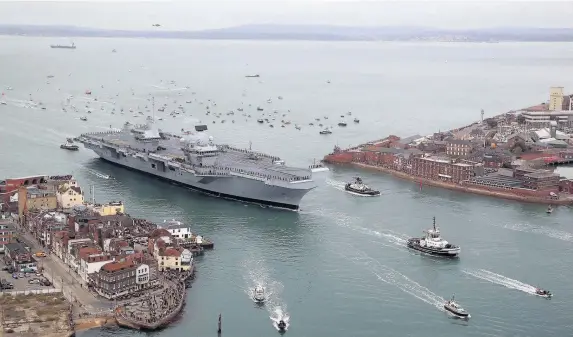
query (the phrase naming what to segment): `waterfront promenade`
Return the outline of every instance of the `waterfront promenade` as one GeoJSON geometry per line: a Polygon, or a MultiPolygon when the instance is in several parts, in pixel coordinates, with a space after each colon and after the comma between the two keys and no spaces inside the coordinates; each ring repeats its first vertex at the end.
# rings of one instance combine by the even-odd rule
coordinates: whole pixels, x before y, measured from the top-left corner
{"type": "Polygon", "coordinates": [[[479,187],[479,188],[461,184],[460,185],[413,176],[409,174],[380,166],[369,165],[362,163],[350,163],[350,165],[360,168],[374,170],[390,174],[395,177],[406,180],[417,182],[422,189],[424,185],[436,187],[457,191],[482,195],[517,201],[553,205],[573,205],[573,196],[563,197],[559,199],[554,199],[547,197],[537,197],[526,194],[520,194],[514,191],[509,191],[497,190],[493,188],[479,187]]]}

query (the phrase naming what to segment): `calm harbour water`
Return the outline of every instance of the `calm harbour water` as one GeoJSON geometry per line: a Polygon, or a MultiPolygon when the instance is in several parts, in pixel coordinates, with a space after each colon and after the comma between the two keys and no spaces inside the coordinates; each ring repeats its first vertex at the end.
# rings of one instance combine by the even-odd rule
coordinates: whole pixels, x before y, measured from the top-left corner
{"type": "Polygon", "coordinates": [[[380,198],[363,198],[343,193],[341,186],[358,172],[340,167],[317,178],[321,184],[303,199],[300,212],[281,211],[206,197],[102,162],[89,151],[67,152],[57,148],[68,136],[120,126],[127,120],[142,123],[145,117],[134,118],[128,109],[143,109],[152,94],[157,105],[170,104],[159,127],[173,131],[191,127],[199,120],[206,122],[216,140],[271,153],[282,157],[290,164],[307,166],[337,145],[345,146],[393,134],[404,136],[441,130],[476,121],[482,108],[490,115],[546,101],[551,84],[573,88],[573,44],[450,44],[192,41],[127,39],[76,39],[77,50],[53,50],[48,47],[55,39],[0,37],[0,82],[9,105],[0,105],[0,177],[73,173],[84,187],[96,184],[96,200],[125,200],[129,214],[158,221],[175,218],[192,224],[194,230],[214,240],[217,248],[198,260],[198,277],[188,293],[188,303],[179,322],[162,331],[147,334],[123,330],[93,330],[81,333],[81,337],[120,336],[215,336],[218,313],[223,313],[223,336],[268,336],[276,333],[269,318],[279,309],[290,315],[289,336],[380,336],[381,332],[394,336],[435,336],[573,336],[571,319],[573,246],[572,209],[560,206],[549,217],[542,206],[524,204],[430,188],[368,172],[359,172],[368,184],[383,191],[380,198]],[[404,248],[404,237],[419,236],[435,215],[445,238],[463,247],[459,262],[417,255],[404,248]],[[317,117],[327,116],[333,125],[349,110],[362,121],[325,137],[318,135],[319,128],[307,125],[317,117]],[[451,294],[473,315],[469,323],[449,318],[439,307],[451,294]],[[293,122],[286,128],[257,125],[257,106],[281,111],[276,118],[293,122]],[[246,292],[258,282],[265,282],[273,292],[272,301],[262,308],[256,307],[246,292]],[[550,289],[556,296],[550,301],[528,294],[516,280],[550,289]],[[210,111],[223,113],[226,123],[204,113],[208,98],[217,103],[210,111]],[[99,101],[90,103],[93,114],[86,114],[84,91],[89,89],[99,101]],[[167,113],[181,103],[187,108],[187,116],[169,117],[167,113]],[[254,118],[224,115],[242,105],[254,118]],[[60,110],[68,95],[81,112],[60,110]],[[46,110],[30,107],[25,101],[30,97],[44,103],[46,110]],[[123,115],[110,113],[113,101],[127,112],[123,115]],[[262,76],[258,79],[243,77],[254,72],[262,76]],[[303,126],[301,132],[294,129],[295,122],[303,126]],[[115,179],[101,179],[102,174],[109,174],[115,179]],[[78,120],[85,114],[89,122],[78,120]]]}

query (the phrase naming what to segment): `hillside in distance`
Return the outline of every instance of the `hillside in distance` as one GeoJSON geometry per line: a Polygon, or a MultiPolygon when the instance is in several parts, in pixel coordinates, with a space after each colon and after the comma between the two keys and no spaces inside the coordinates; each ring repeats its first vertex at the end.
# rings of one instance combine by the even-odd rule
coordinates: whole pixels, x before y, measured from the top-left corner
{"type": "Polygon", "coordinates": [[[263,40],[304,40],[327,41],[435,41],[480,42],[516,41],[543,42],[573,41],[573,28],[546,28],[508,27],[473,29],[442,29],[427,27],[399,27],[395,26],[363,27],[316,25],[283,25],[261,24],[259,25],[248,25],[217,29],[189,31],[171,30],[167,27],[159,27],[142,30],[126,30],[104,29],[68,26],[16,25],[0,25],[0,35],[15,35],[61,37],[99,37],[195,39],[263,40]]]}

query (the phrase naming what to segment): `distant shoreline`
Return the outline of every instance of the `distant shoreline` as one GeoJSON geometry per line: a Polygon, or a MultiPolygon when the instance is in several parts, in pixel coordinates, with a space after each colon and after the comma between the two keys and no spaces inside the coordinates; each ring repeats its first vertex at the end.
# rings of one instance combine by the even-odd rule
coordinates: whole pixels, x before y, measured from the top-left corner
{"type": "Polygon", "coordinates": [[[573,42],[573,28],[495,28],[464,30],[449,30],[421,27],[356,27],[312,25],[308,26],[286,25],[250,25],[218,29],[193,31],[182,31],[168,30],[162,27],[146,30],[121,30],[103,29],[68,26],[16,25],[0,25],[0,35],[7,36],[14,36],[64,38],[85,38],[89,37],[104,38],[137,38],[160,39],[215,40],[258,40],[291,41],[331,41],[348,42],[352,41],[391,42],[452,42],[475,43],[520,42],[573,42]]]}

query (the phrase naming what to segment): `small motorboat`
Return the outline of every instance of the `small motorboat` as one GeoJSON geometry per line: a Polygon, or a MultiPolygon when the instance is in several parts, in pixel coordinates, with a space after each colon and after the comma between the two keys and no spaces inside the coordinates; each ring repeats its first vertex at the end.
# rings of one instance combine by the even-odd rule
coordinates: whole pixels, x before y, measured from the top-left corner
{"type": "Polygon", "coordinates": [[[281,319],[276,324],[277,329],[281,332],[283,332],[287,330],[287,325],[285,321],[281,319]]]}
{"type": "Polygon", "coordinates": [[[81,119],[79,120],[86,121],[87,121],[87,117],[83,116],[79,118],[81,119]]]}
{"type": "Polygon", "coordinates": [[[263,111],[264,109],[260,107],[257,107],[257,111],[263,111]]]}
{"type": "Polygon", "coordinates": [[[536,288],[535,293],[538,297],[539,296],[546,298],[551,298],[553,295],[550,291],[539,288],[536,288]]]}
{"type": "Polygon", "coordinates": [[[457,317],[467,319],[471,317],[469,313],[454,301],[454,296],[452,296],[451,300],[447,301],[444,305],[444,309],[451,314],[457,317]]]}
{"type": "Polygon", "coordinates": [[[348,183],[344,186],[346,191],[361,195],[368,196],[376,196],[380,195],[380,191],[374,190],[369,187],[363,183],[362,179],[360,177],[356,177],[354,182],[352,183],[348,183]]]}
{"type": "Polygon", "coordinates": [[[548,207],[546,211],[547,214],[551,214],[553,211],[553,209],[551,205],[549,206],[548,207]]]}
{"type": "Polygon", "coordinates": [[[73,151],[77,151],[79,150],[79,146],[74,144],[73,143],[69,141],[69,138],[68,141],[64,144],[60,145],[60,148],[63,149],[73,151]]]}
{"type": "Polygon", "coordinates": [[[266,299],[265,291],[263,287],[261,286],[256,286],[253,292],[253,300],[254,300],[258,303],[263,303],[266,299]]]}
{"type": "Polygon", "coordinates": [[[264,120],[262,119],[258,119],[257,122],[260,123],[264,123],[264,120]]]}
{"type": "Polygon", "coordinates": [[[332,131],[331,131],[327,128],[319,132],[319,134],[324,135],[332,134],[332,131]]]}
{"type": "Polygon", "coordinates": [[[342,127],[346,127],[347,125],[347,123],[345,122],[340,122],[339,121],[338,126],[342,127]]]}
{"type": "Polygon", "coordinates": [[[357,118],[354,118],[354,123],[358,123],[361,121],[357,118]]]}

